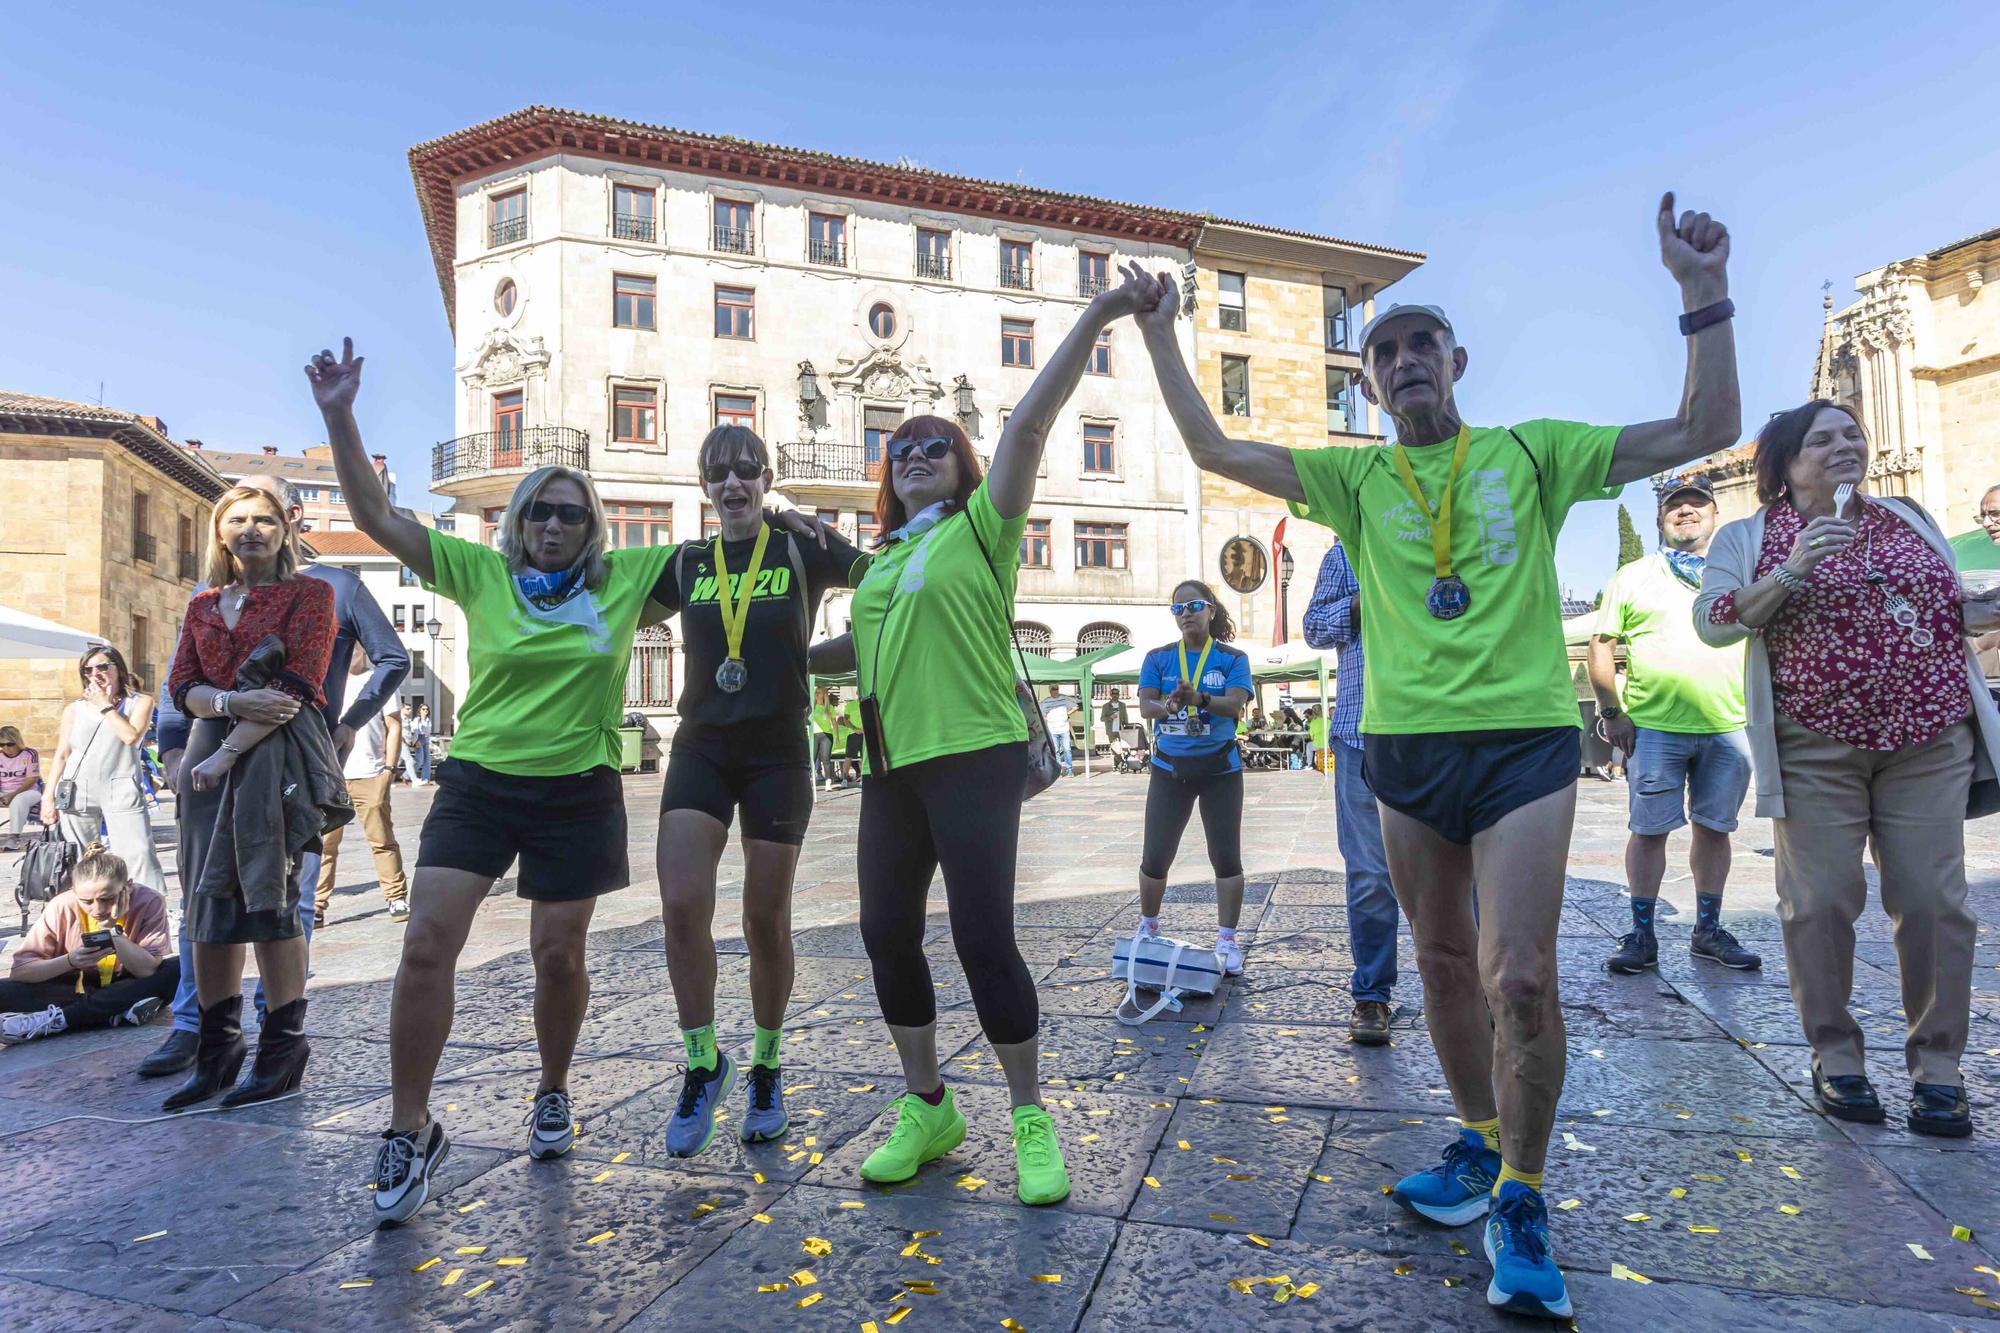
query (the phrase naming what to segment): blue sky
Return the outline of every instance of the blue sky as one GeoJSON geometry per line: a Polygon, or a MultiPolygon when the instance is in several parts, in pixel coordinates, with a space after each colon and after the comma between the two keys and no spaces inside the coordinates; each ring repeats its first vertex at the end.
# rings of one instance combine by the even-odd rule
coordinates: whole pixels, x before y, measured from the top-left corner
{"type": "MultiPolygon", "coordinates": [[[[1651,213],[1663,188],[1731,225],[1746,423],[1805,397],[1827,279],[1841,300],[1859,272],[2000,224],[2000,144],[1991,81],[2000,45],[1986,5],[1763,4],[1626,7],[1578,3],[1009,5],[1006,10],[946,5],[525,5],[496,0],[483,6],[341,5],[12,7],[0,120],[0,385],[161,415],[175,434],[227,448],[300,447],[319,437],[299,368],[309,351],[347,331],[370,356],[363,423],[417,499],[433,441],[451,434],[451,345],[404,156],[410,145],[534,102],[1194,210],[1424,250],[1432,260],[1398,291],[1448,307],[1473,358],[1460,401],[1475,422],[1553,415],[1616,423],[1670,414],[1684,370],[1674,287],[1657,260],[1651,213]]],[[[1564,582],[1592,593],[1616,552],[1612,505],[1577,509],[1558,552],[1564,582]]]]}

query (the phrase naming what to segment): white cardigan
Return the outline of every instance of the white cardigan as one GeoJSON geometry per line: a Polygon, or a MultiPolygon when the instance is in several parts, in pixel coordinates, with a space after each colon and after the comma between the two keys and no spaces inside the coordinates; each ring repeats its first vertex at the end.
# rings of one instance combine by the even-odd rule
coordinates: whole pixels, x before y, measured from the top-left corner
{"type": "MultiPolygon", "coordinates": [[[[1709,613],[1717,599],[1753,584],[1764,538],[1767,508],[1760,508],[1753,516],[1728,523],[1717,531],[1708,552],[1702,586],[1693,606],[1694,623],[1698,636],[1717,648],[1749,639],[1745,657],[1746,731],[1754,762],[1757,816],[1778,819],[1786,817],[1769,659],[1764,634],[1737,623],[1712,624],[1709,613]]],[[[2000,809],[2000,712],[1989,689],[1969,639],[1965,646],[1966,668],[1972,696],[1975,734],[1973,786],[1968,801],[1967,818],[1980,817],[2000,809]]],[[[1898,497],[1868,497],[1866,503],[1882,504],[1906,522],[1951,565],[1954,559],[1946,538],[1930,515],[1914,502],[1898,497]]]]}

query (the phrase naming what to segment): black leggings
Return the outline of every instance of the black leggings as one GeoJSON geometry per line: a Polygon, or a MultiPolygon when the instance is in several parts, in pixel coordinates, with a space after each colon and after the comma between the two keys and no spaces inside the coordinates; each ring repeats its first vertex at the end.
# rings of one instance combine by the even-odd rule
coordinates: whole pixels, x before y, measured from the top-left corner
{"type": "Polygon", "coordinates": [[[1165,880],[1177,854],[1183,832],[1198,799],[1213,873],[1219,879],[1241,876],[1241,832],[1243,805],[1243,777],[1240,770],[1202,778],[1180,779],[1154,765],[1146,802],[1141,874],[1150,879],[1165,880]]]}
{"type": "Polygon", "coordinates": [[[935,992],[924,948],[927,896],[934,873],[942,867],[953,939],[984,1034],[995,1045],[1020,1043],[1036,1036],[1040,1014],[1033,981],[1017,947],[1014,931],[1015,867],[1026,756],[1024,743],[1012,743],[939,757],[864,778],[858,838],[859,921],[884,1019],[893,1026],[920,1027],[936,1020],[935,992]]]}

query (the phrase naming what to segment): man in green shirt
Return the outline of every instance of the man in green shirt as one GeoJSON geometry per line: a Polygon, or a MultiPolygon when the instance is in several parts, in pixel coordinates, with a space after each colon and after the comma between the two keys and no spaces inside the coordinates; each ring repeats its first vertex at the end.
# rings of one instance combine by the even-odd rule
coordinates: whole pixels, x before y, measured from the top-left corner
{"type": "MultiPolygon", "coordinates": [[[[1553,544],[1570,507],[1733,444],[1740,433],[1740,407],[1726,278],[1727,230],[1704,214],[1675,215],[1670,193],[1655,217],[1662,259],[1680,285],[1688,364],[1682,401],[1672,417],[1617,429],[1541,419],[1509,428],[1469,426],[1460,416],[1453,389],[1469,362],[1448,318],[1436,306],[1398,305],[1378,313],[1362,331],[1363,393],[1395,421],[1395,446],[1298,450],[1226,437],[1184,364],[1171,326],[1178,304],[1171,280],[1140,323],[1168,407],[1197,465],[1291,503],[1295,514],[1334,526],[1358,574],[1368,665],[1362,724],[1366,776],[1379,804],[1392,884],[1415,934],[1430,1034],[1464,1128],[1437,1168],[1401,1180],[1392,1194],[1419,1215],[1456,1226],[1485,1217],[1490,1303],[1518,1313],[1567,1318],[1571,1304],[1552,1254],[1540,1183],[1566,1062],[1555,945],[1581,760],[1578,714],[1563,641],[1553,544]]],[[[1548,349],[1559,364],[1566,340],[1604,339],[1610,333],[1571,318],[1548,349]]]]}
{"type": "Polygon", "coordinates": [[[1744,656],[1741,644],[1721,650],[1707,646],[1693,629],[1694,600],[1718,517],[1711,480],[1688,474],[1670,479],[1661,489],[1659,511],[1662,550],[1621,567],[1604,590],[1598,628],[1589,646],[1588,669],[1604,738],[1629,756],[1627,868],[1634,927],[1606,963],[1612,972],[1635,975],[1658,965],[1654,915],[1665,867],[1667,835],[1692,821],[1691,867],[1697,890],[1697,923],[1690,942],[1691,954],[1737,969],[1756,969],[1762,959],[1742,946],[1719,920],[1731,855],[1730,841],[1752,774],[1745,724],[1744,656]],[[1627,679],[1621,708],[1614,646],[1627,645],[1627,679]]]}

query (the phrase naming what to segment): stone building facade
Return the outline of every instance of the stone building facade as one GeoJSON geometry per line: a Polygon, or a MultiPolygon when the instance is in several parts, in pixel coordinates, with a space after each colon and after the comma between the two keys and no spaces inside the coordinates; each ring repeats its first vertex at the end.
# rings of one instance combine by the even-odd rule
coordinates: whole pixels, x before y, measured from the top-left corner
{"type": "MultiPolygon", "coordinates": [[[[897,423],[916,413],[953,417],[989,455],[1012,409],[1097,289],[1115,283],[1120,262],[1195,275],[1197,313],[1181,325],[1182,350],[1221,409],[1222,339],[1211,256],[1248,271],[1249,326],[1228,334],[1249,358],[1253,414],[1245,432],[1298,445],[1327,442],[1327,364],[1359,362],[1325,350],[1324,286],[1335,282],[1361,302],[1423,261],[1414,253],[1144,207],[536,107],[414,148],[411,163],[455,343],[456,436],[433,450],[432,488],[451,499],[459,533],[491,532],[521,476],[547,462],[584,466],[598,482],[620,543],[696,540],[714,530],[694,471],[699,440],[717,423],[749,424],[772,445],[780,493],[865,542],[873,537],[883,444],[897,423]]],[[[1265,542],[1282,509],[1220,488],[1194,470],[1162,404],[1136,327],[1114,326],[1053,430],[1030,524],[1016,610],[1025,640],[1055,650],[1171,638],[1166,602],[1179,578],[1214,575],[1221,542],[1253,532],[1265,542]]],[[[674,672],[670,632],[648,631],[636,655],[630,703],[649,711],[663,708],[674,672]]],[[[844,594],[824,606],[821,632],[845,630],[844,594]]]]}
{"type": "MultiPolygon", "coordinates": [[[[0,536],[0,597],[10,606],[100,636],[120,650],[151,692],[162,689],[186,606],[205,557],[210,509],[229,484],[200,458],[169,439],[158,418],[19,392],[0,391],[0,472],[6,479],[10,500],[0,536]]],[[[62,706],[80,693],[74,660],[58,659],[0,659],[0,719],[21,729],[29,745],[51,752],[62,706]]]]}
{"type": "MultiPolygon", "coordinates": [[[[1855,282],[1860,299],[1836,311],[1830,296],[1810,392],[1855,408],[1871,443],[1870,491],[1909,496],[1929,510],[1951,534],[1972,529],[1981,494],[2000,481],[2000,292],[1987,293],[1987,286],[2000,287],[2000,227],[1918,256],[1899,260],[1861,275],[1855,282]]],[[[1718,501],[1725,519],[1748,514],[1756,505],[1749,444],[1718,458],[1718,501]]]]}
{"type": "MultiPolygon", "coordinates": [[[[250,475],[272,475],[290,481],[299,491],[302,532],[353,531],[354,524],[340,488],[329,445],[312,445],[299,454],[286,454],[269,444],[256,451],[228,451],[209,448],[199,438],[185,441],[185,448],[201,453],[203,460],[233,484],[250,475]]],[[[375,468],[393,503],[397,500],[395,473],[389,471],[385,454],[373,455],[375,468]]]]}

